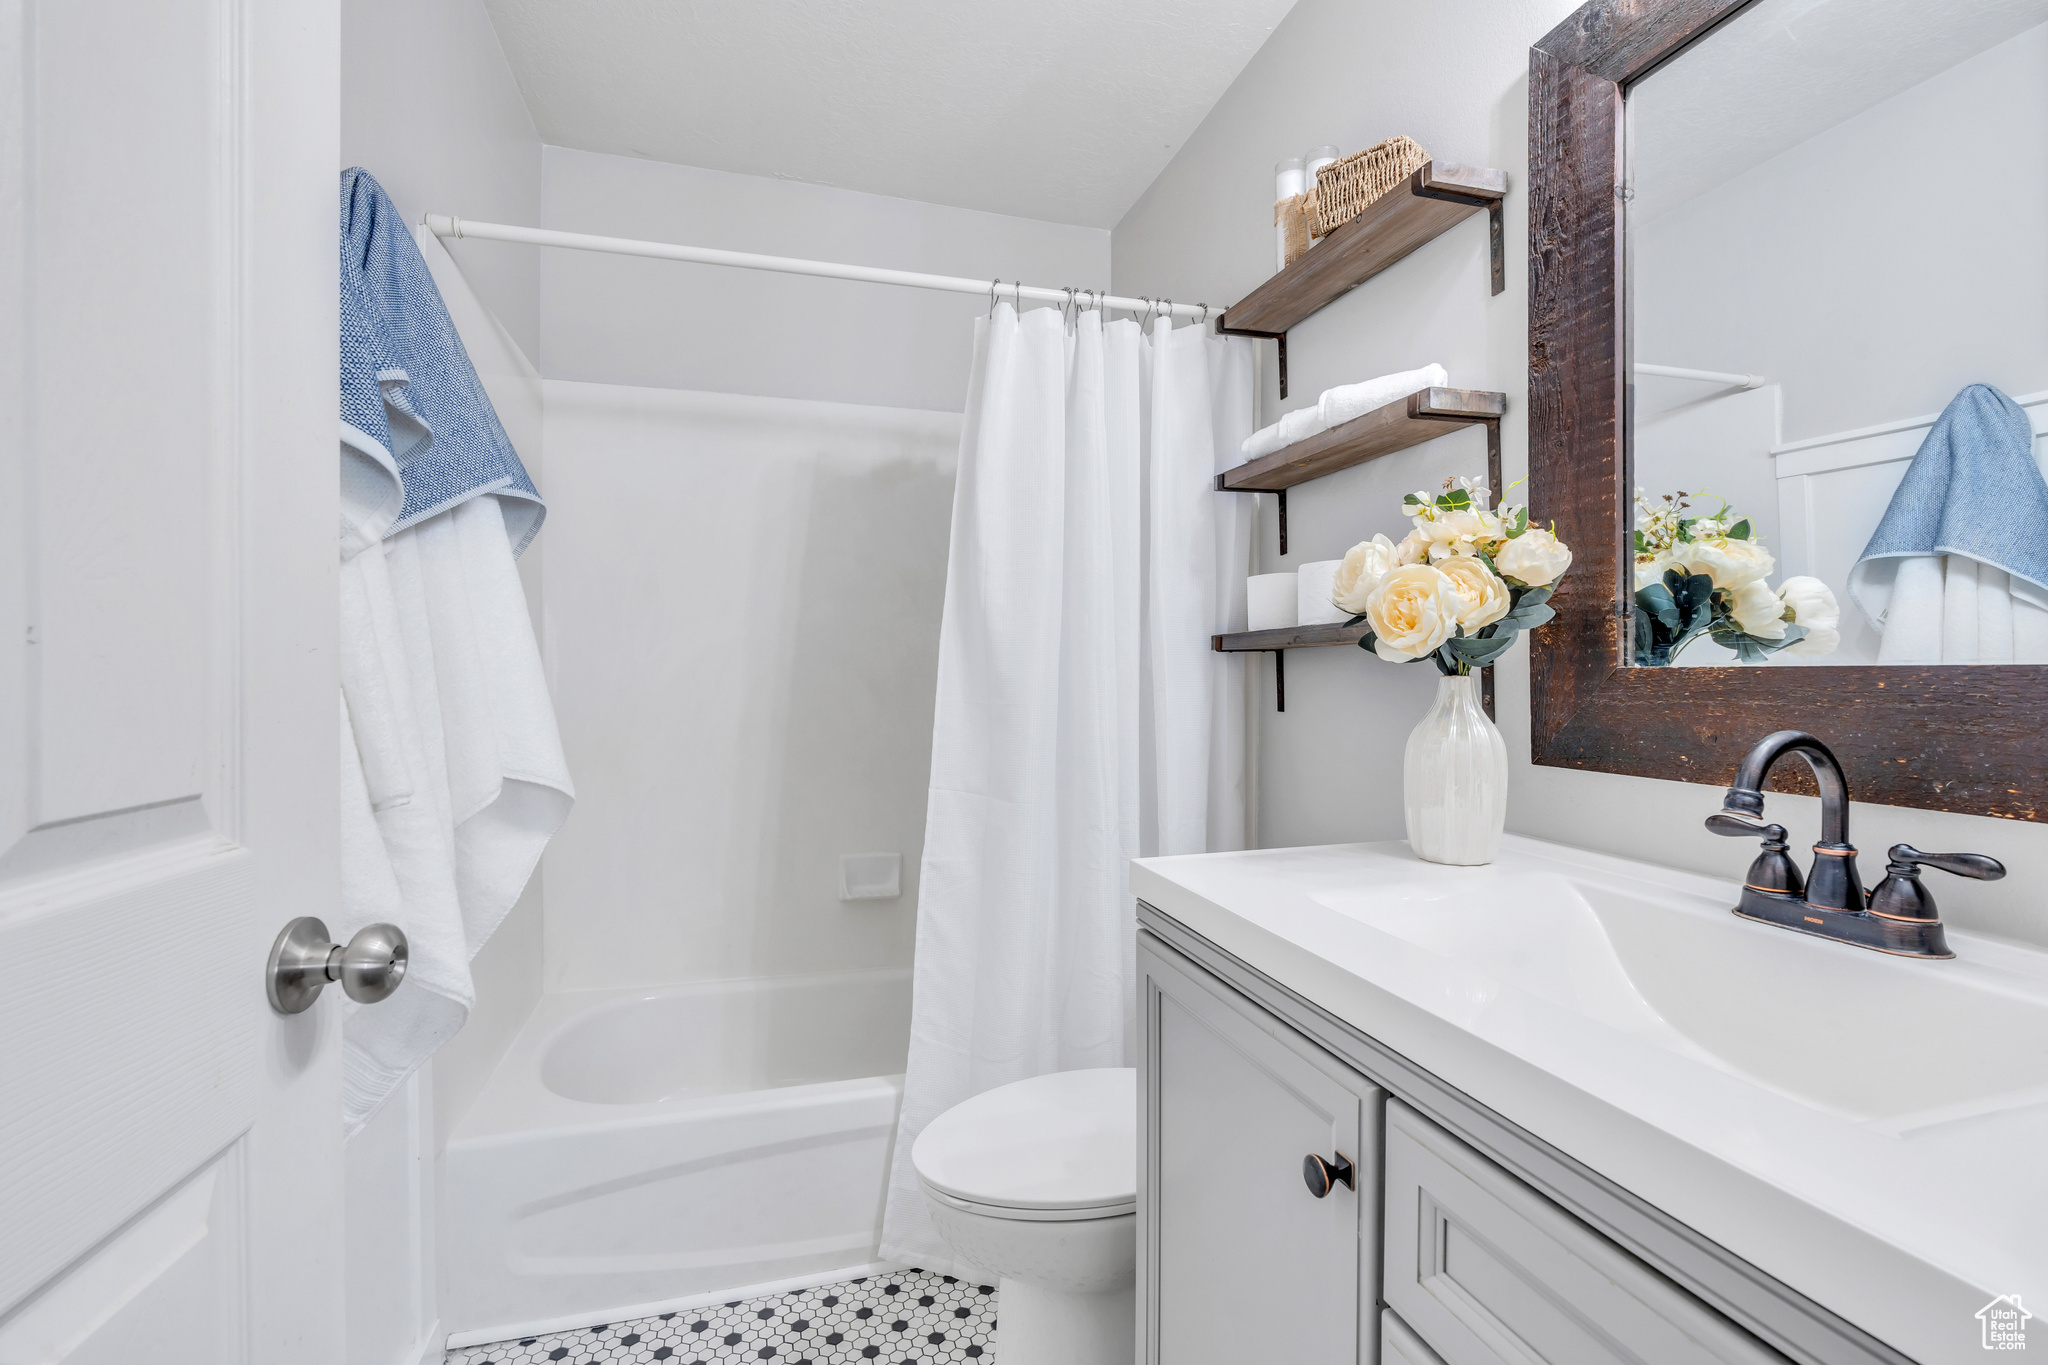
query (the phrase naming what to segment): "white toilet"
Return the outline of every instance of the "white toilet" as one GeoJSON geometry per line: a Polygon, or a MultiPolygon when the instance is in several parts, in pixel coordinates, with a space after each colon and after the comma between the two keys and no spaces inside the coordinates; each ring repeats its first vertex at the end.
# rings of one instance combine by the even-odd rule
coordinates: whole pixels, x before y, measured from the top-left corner
{"type": "Polygon", "coordinates": [[[912,1159],[940,1234],[963,1258],[1000,1276],[997,1356],[1002,1365],[1131,1365],[1135,1355],[1136,1087],[1133,1069],[1107,1068],[1054,1073],[996,1088],[959,1104],[928,1124],[913,1146],[912,1159]]]}

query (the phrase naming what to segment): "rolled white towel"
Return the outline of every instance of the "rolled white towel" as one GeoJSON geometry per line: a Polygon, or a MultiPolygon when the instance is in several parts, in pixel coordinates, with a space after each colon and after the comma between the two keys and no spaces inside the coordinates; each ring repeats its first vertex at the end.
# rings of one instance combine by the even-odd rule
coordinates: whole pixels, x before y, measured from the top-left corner
{"type": "Polygon", "coordinates": [[[1307,406],[1285,414],[1280,421],[1259,430],[1241,444],[1241,451],[1247,459],[1257,459],[1304,440],[1326,429],[1328,424],[1322,421],[1319,404],[1307,406]]]}
{"type": "Polygon", "coordinates": [[[1331,388],[1321,395],[1317,406],[1323,430],[1329,429],[1426,388],[1447,385],[1447,371],[1440,364],[1431,364],[1419,369],[1387,375],[1359,383],[1331,388]]]}

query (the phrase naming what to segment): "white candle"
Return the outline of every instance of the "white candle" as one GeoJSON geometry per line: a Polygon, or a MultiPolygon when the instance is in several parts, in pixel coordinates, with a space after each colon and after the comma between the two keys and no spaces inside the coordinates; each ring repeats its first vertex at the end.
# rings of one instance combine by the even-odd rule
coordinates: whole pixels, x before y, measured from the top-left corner
{"type": "MultiPolygon", "coordinates": [[[[1302,158],[1286,158],[1275,165],[1275,203],[1303,194],[1306,188],[1306,175],[1302,158]]],[[[1284,222],[1276,222],[1276,269],[1284,269],[1286,265],[1286,226],[1284,222]]]]}

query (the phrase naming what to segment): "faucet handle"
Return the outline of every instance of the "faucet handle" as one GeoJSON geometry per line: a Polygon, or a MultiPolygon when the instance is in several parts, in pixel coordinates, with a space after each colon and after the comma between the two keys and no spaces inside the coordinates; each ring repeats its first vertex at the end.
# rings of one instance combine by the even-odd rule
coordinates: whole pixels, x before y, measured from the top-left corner
{"type": "Polygon", "coordinates": [[[1764,823],[1757,817],[1741,811],[1725,809],[1706,818],[1705,825],[1710,831],[1729,837],[1757,837],[1763,840],[1763,849],[1745,875],[1745,883],[1750,889],[1799,897],[1805,893],[1804,879],[1788,853],[1787,831],[1783,825],[1764,823]]]}
{"type": "Polygon", "coordinates": [[[1923,853],[1906,844],[1898,844],[1888,850],[1888,873],[1910,874],[1916,865],[1936,868],[1952,874],[1980,880],[1999,880],[2007,874],[2002,862],[1985,855],[1967,853],[1949,854],[1935,854],[1923,853]]]}
{"type": "Polygon", "coordinates": [[[1742,812],[1723,809],[1706,818],[1705,827],[1712,832],[1731,837],[1758,837],[1777,842],[1785,842],[1787,832],[1782,825],[1767,825],[1758,817],[1742,812]]]}
{"type": "Polygon", "coordinates": [[[1925,866],[1980,880],[1996,880],[2005,876],[2006,870],[1998,860],[1979,854],[1929,854],[1900,843],[1888,849],[1887,875],[1872,893],[1869,909],[1872,914],[1891,919],[1937,921],[1938,917],[1933,896],[1919,880],[1920,867],[1925,866]]]}

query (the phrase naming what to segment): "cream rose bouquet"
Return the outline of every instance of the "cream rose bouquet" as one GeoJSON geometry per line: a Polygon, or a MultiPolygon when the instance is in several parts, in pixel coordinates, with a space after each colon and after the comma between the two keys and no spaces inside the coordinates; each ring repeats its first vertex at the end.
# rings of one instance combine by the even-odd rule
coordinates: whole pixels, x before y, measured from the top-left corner
{"type": "Polygon", "coordinates": [[[1412,528],[1398,544],[1381,534],[1352,548],[1338,568],[1332,596],[1333,605],[1355,614],[1350,624],[1366,623],[1369,631],[1358,643],[1389,662],[1433,661],[1444,675],[1461,675],[1494,662],[1513,642],[1517,633],[1549,622],[1555,611],[1546,603],[1571,564],[1571,552],[1551,531],[1530,525],[1526,506],[1489,507],[1491,492],[1480,480],[1447,480],[1441,493],[1416,492],[1403,499],[1412,528]]]}
{"type": "Polygon", "coordinates": [[[1703,635],[1734,651],[1741,663],[1760,663],[1779,650],[1810,656],[1830,654],[1839,644],[1840,608],[1831,590],[1819,579],[1803,576],[1788,577],[1775,590],[1766,582],[1776,565],[1748,519],[1734,514],[1726,503],[1713,515],[1694,516],[1689,494],[1676,493],[1654,499],[1637,490],[1637,523],[1633,535],[1635,599],[1635,663],[1667,667],[1685,646],[1703,635]]]}

